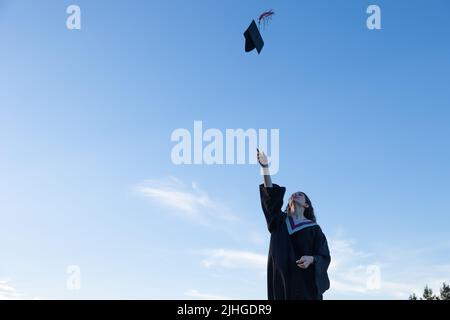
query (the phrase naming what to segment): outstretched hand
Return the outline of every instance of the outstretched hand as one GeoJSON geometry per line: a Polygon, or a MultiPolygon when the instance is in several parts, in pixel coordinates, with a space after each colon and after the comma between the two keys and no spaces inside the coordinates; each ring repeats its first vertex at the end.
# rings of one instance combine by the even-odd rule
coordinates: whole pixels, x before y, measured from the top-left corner
{"type": "Polygon", "coordinates": [[[263,151],[260,151],[257,147],[257,155],[258,163],[260,164],[261,168],[261,173],[264,177],[264,185],[266,188],[270,188],[274,185],[272,185],[272,181],[270,175],[268,161],[267,157],[263,151]]]}
{"type": "Polygon", "coordinates": [[[268,160],[266,154],[265,155],[264,151],[260,151],[257,147],[257,156],[258,162],[263,168],[267,168],[268,166],[268,160]]]}

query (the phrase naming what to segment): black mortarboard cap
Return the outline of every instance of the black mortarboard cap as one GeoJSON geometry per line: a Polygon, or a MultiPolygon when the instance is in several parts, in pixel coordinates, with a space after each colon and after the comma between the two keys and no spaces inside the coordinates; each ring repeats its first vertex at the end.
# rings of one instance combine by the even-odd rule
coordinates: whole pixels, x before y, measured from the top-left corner
{"type": "Polygon", "coordinates": [[[264,42],[254,19],[244,34],[245,40],[245,52],[249,52],[256,48],[256,49],[259,55],[264,45],[264,42]]]}

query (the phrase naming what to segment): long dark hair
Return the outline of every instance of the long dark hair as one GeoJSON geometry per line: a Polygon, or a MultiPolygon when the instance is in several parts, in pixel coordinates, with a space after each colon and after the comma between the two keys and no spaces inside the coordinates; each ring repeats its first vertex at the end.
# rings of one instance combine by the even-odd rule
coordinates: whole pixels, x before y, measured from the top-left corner
{"type": "MultiPolygon", "coordinates": [[[[305,218],[310,220],[314,222],[318,222],[317,221],[315,214],[314,209],[312,205],[311,201],[307,195],[303,192],[299,192],[302,193],[305,197],[306,203],[309,205],[308,208],[305,208],[304,213],[305,218]]],[[[287,205],[286,206],[285,211],[288,215],[289,214],[288,209],[289,205],[289,201],[287,205]]]]}

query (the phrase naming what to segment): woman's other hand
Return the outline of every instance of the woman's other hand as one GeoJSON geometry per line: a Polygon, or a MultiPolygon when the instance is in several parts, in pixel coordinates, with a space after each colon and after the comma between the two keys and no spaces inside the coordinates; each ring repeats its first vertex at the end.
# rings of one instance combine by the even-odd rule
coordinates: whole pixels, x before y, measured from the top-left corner
{"type": "Polygon", "coordinates": [[[301,259],[297,260],[296,262],[298,267],[303,269],[307,269],[314,261],[314,257],[312,256],[302,256],[301,259]]]}

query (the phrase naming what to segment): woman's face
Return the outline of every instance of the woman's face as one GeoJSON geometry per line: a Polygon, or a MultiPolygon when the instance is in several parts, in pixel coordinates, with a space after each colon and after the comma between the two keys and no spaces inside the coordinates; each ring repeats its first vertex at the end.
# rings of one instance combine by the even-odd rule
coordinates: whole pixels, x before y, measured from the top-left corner
{"type": "Polygon", "coordinates": [[[299,204],[303,207],[306,208],[310,206],[306,203],[306,198],[304,194],[301,192],[296,192],[292,194],[289,200],[291,202],[295,201],[295,202],[299,204]]]}

